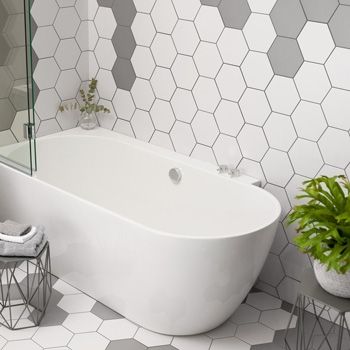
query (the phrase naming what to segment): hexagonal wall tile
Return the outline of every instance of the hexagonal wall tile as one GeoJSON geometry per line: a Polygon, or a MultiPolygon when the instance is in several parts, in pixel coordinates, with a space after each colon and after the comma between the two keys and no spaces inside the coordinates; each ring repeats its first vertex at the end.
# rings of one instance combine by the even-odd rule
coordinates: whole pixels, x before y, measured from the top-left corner
{"type": "Polygon", "coordinates": [[[231,28],[242,29],[246,23],[248,19],[251,14],[251,10],[247,1],[248,0],[229,1],[231,0],[222,0],[219,5],[219,10],[224,22],[225,26],[231,28]]]}
{"type": "Polygon", "coordinates": [[[207,78],[203,77],[199,77],[193,89],[193,94],[198,106],[198,108],[213,114],[220,100],[220,95],[217,87],[214,80],[207,78]]]}
{"type": "Polygon", "coordinates": [[[172,141],[174,145],[175,150],[180,153],[187,155],[191,154],[192,151],[196,143],[191,126],[188,124],[180,121],[176,121],[176,122],[170,133],[170,136],[172,141]]]}
{"type": "Polygon", "coordinates": [[[179,20],[176,25],[172,34],[173,39],[178,53],[192,56],[194,53],[200,41],[198,34],[193,22],[181,20],[179,20]]]}
{"type": "Polygon", "coordinates": [[[154,6],[152,10],[151,14],[156,30],[159,32],[170,34],[174,28],[177,21],[177,15],[171,0],[165,0],[161,1],[157,1],[154,6]]]}
{"type": "Polygon", "coordinates": [[[215,119],[212,114],[202,111],[198,111],[196,115],[191,124],[194,134],[196,138],[197,142],[208,146],[212,146],[216,139],[219,134],[219,131],[215,119]]]}
{"type": "Polygon", "coordinates": [[[333,87],[341,88],[349,90],[350,88],[350,82],[347,78],[350,73],[350,50],[341,48],[340,47],[336,47],[330,56],[325,65],[328,75],[333,87]]]}
{"type": "Polygon", "coordinates": [[[197,68],[200,75],[205,76],[211,78],[215,78],[215,77],[219,71],[222,64],[222,60],[219,52],[216,45],[212,43],[205,42],[201,42],[197,48],[193,58],[197,68]]]}
{"type": "Polygon", "coordinates": [[[236,138],[228,136],[229,135],[220,134],[215,143],[213,148],[214,153],[219,164],[230,164],[237,167],[242,158],[242,155],[239,147],[236,138]]]}
{"type": "Polygon", "coordinates": [[[171,100],[171,104],[173,108],[177,120],[178,120],[190,123],[192,121],[197,110],[197,107],[193,96],[191,91],[177,88],[171,100]]]}
{"type": "Polygon", "coordinates": [[[216,78],[216,82],[220,92],[222,98],[229,100],[238,102],[244,91],[246,86],[242,73],[239,67],[224,64],[221,68],[216,78]]]}
{"type": "Polygon", "coordinates": [[[134,114],[131,121],[131,124],[136,137],[137,138],[146,142],[149,142],[154,132],[154,126],[151,119],[150,114],[146,111],[141,110],[137,109],[134,114]]]}
{"type": "Polygon", "coordinates": [[[174,61],[177,53],[172,39],[170,35],[163,34],[158,32],[152,43],[151,48],[156,64],[159,66],[170,68],[174,61]]]}
{"type": "Polygon", "coordinates": [[[244,124],[244,120],[240,109],[237,103],[231,101],[225,100],[221,100],[214,114],[220,130],[223,133],[232,136],[237,136],[240,130],[244,124]]]}
{"type": "Polygon", "coordinates": [[[158,98],[170,101],[171,98],[173,94],[176,89],[176,85],[170,69],[160,67],[156,67],[154,71],[150,81],[155,95],[158,98]]]}
{"type": "Polygon", "coordinates": [[[196,66],[192,57],[178,54],[173,65],[172,66],[171,70],[174,77],[175,82],[178,87],[191,90],[193,87],[199,75],[196,66]]]}
{"type": "Polygon", "coordinates": [[[238,136],[237,139],[239,143],[243,156],[253,160],[260,161],[268,149],[268,145],[264,134],[262,128],[253,125],[245,124],[238,136]]]}
{"type": "Polygon", "coordinates": [[[211,42],[217,42],[220,35],[224,28],[224,25],[218,9],[219,8],[206,6],[201,6],[199,11],[194,22],[199,34],[201,40],[211,42]],[[208,26],[208,24],[209,23],[212,25],[208,26]]]}

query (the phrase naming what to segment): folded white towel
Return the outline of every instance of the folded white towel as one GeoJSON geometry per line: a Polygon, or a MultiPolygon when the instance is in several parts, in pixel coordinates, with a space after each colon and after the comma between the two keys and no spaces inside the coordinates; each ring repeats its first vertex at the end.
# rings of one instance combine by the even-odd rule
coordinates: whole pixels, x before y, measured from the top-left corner
{"type": "Polygon", "coordinates": [[[13,236],[0,233],[0,240],[3,241],[15,243],[23,244],[27,241],[31,239],[37,232],[37,228],[34,226],[32,226],[30,230],[27,234],[20,236],[13,236]]]}

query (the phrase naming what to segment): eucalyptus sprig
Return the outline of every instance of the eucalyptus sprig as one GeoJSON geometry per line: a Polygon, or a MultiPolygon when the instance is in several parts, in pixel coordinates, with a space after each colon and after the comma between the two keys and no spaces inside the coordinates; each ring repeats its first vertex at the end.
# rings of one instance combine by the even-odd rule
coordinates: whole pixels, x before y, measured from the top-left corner
{"type": "Polygon", "coordinates": [[[89,114],[101,112],[106,113],[110,113],[110,110],[103,105],[95,103],[95,94],[97,86],[98,81],[95,79],[93,77],[89,84],[87,93],[84,89],[80,89],[79,92],[83,102],[81,106],[77,102],[73,103],[68,103],[60,105],[59,110],[61,112],[72,110],[80,110],[81,114],[85,113],[89,114]]]}
{"type": "Polygon", "coordinates": [[[295,198],[300,199],[309,199],[306,204],[295,206],[289,216],[289,224],[296,222],[298,225],[297,229],[298,235],[294,238],[294,242],[299,248],[303,252],[308,254],[319,261],[326,266],[328,270],[332,269],[341,274],[350,271],[350,181],[344,176],[336,176],[332,177],[322,176],[305,182],[304,183],[303,193],[295,198]]]}

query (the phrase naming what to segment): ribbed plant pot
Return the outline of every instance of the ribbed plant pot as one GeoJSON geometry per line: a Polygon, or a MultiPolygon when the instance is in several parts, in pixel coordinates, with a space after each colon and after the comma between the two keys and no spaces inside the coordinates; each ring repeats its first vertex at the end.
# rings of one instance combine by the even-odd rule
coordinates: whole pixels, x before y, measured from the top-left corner
{"type": "Polygon", "coordinates": [[[326,265],[320,263],[317,259],[314,262],[314,270],[316,278],[321,287],[329,293],[336,296],[346,298],[350,298],[350,272],[343,274],[338,274],[336,271],[332,270],[327,271],[326,265]]]}

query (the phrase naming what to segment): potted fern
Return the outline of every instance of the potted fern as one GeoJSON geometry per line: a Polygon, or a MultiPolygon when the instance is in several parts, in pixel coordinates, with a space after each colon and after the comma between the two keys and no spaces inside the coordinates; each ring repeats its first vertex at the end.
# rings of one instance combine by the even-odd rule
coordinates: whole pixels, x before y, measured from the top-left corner
{"type": "Polygon", "coordinates": [[[87,130],[93,129],[97,126],[98,122],[97,123],[96,113],[102,112],[105,113],[110,113],[109,109],[102,105],[97,104],[95,101],[95,94],[97,86],[98,81],[95,79],[93,77],[89,84],[87,93],[83,88],[79,90],[80,95],[82,99],[83,103],[81,106],[77,103],[71,104],[62,104],[59,108],[59,112],[64,112],[70,110],[75,110],[79,109],[81,116],[79,123],[79,126],[87,130]]]}
{"type": "Polygon", "coordinates": [[[336,176],[332,177],[322,176],[315,179],[304,182],[304,187],[301,194],[296,198],[307,200],[305,204],[295,206],[289,216],[289,224],[296,222],[298,235],[294,238],[294,242],[302,252],[309,254],[314,260],[314,269],[317,280],[323,289],[334,295],[342,297],[350,298],[350,181],[344,176],[336,176]]]}

